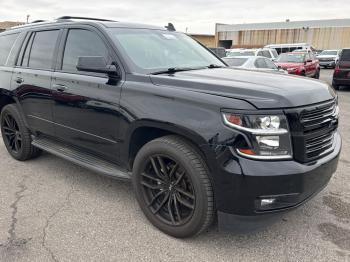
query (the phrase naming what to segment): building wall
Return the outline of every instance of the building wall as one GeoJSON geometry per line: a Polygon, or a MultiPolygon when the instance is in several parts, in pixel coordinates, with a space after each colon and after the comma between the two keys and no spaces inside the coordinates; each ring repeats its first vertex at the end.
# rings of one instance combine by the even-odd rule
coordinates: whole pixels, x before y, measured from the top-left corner
{"type": "Polygon", "coordinates": [[[216,43],[218,46],[247,47],[261,47],[270,44],[297,43],[308,43],[318,49],[335,49],[347,47],[350,47],[350,19],[332,19],[328,20],[318,20],[285,22],[267,23],[243,24],[228,25],[224,24],[216,24],[216,43]]]}
{"type": "Polygon", "coordinates": [[[191,37],[195,39],[201,43],[205,46],[209,48],[212,47],[216,47],[215,35],[208,35],[194,34],[190,34],[191,37]]]}
{"type": "Polygon", "coordinates": [[[299,29],[286,29],[264,30],[253,30],[234,32],[219,32],[219,40],[232,40],[232,47],[244,47],[248,48],[253,47],[261,47],[270,44],[297,43],[306,42],[318,49],[338,49],[350,46],[350,27],[339,27],[335,28],[321,28],[299,29]]]}

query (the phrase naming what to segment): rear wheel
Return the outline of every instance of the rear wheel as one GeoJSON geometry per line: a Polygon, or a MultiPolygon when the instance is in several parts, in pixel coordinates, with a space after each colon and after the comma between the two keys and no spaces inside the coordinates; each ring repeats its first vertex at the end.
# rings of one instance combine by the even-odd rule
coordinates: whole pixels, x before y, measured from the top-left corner
{"type": "Polygon", "coordinates": [[[15,104],[9,104],[2,109],[0,120],[1,118],[1,130],[4,143],[8,151],[12,157],[18,160],[22,161],[30,159],[38,156],[41,151],[31,145],[31,138],[29,130],[26,127],[21,117],[15,104]]]}
{"type": "Polygon", "coordinates": [[[202,158],[192,146],[182,138],[175,136],[167,136],[153,140],[148,143],[140,150],[135,159],[133,171],[133,184],[139,204],[145,215],[153,225],[162,231],[172,236],[181,238],[188,237],[201,233],[212,223],[214,216],[214,199],[212,186],[209,177],[209,172],[202,158]]]}

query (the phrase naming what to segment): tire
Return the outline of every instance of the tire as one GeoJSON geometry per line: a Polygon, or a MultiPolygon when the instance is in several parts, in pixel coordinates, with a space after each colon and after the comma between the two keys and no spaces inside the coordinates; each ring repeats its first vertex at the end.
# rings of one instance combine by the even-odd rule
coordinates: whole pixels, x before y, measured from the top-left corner
{"type": "Polygon", "coordinates": [[[321,78],[320,77],[320,69],[318,69],[315,74],[314,78],[317,79],[321,78]]]}
{"type": "Polygon", "coordinates": [[[1,131],[4,143],[10,155],[17,160],[22,161],[28,160],[36,157],[40,155],[41,150],[32,146],[31,141],[32,141],[30,132],[25,125],[23,120],[15,104],[9,104],[4,107],[1,112],[0,120],[1,126],[1,131]]]}
{"type": "Polygon", "coordinates": [[[333,88],[338,91],[339,89],[340,91],[340,86],[333,81],[332,84],[333,88]]]}
{"type": "Polygon", "coordinates": [[[200,234],[212,224],[215,215],[214,198],[212,185],[209,176],[209,171],[204,161],[196,149],[185,140],[177,136],[170,135],[159,138],[149,142],[141,148],[136,157],[134,163],[132,180],[137,200],[144,214],[153,225],[165,233],[177,238],[185,238],[200,234]],[[157,167],[159,174],[157,175],[154,165],[157,167]],[[178,164],[177,169],[174,167],[178,164]],[[172,174],[174,169],[177,170],[172,174]],[[166,181],[171,177],[170,181],[166,181]]]}
{"type": "Polygon", "coordinates": [[[302,71],[300,75],[304,77],[306,76],[306,75],[305,71],[302,71]]]}

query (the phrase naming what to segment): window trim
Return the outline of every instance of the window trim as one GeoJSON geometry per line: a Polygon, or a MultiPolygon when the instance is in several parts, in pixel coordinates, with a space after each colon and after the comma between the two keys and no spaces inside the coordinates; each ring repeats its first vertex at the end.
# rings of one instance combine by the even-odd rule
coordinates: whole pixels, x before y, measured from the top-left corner
{"type": "Polygon", "coordinates": [[[17,68],[29,69],[33,70],[48,71],[54,71],[58,49],[60,41],[62,34],[62,29],[58,27],[49,27],[51,28],[47,28],[38,30],[33,29],[28,31],[24,42],[20,51],[20,54],[17,60],[16,65],[17,68]],[[58,31],[58,35],[57,38],[53,52],[53,57],[51,63],[51,68],[38,68],[30,67],[29,64],[30,56],[32,49],[33,44],[36,34],[41,32],[45,32],[46,31],[58,31]],[[27,66],[23,66],[24,58],[26,51],[29,46],[30,48],[28,60],[28,64],[27,66]]]}
{"type": "Polygon", "coordinates": [[[100,73],[96,73],[79,71],[68,71],[62,70],[65,49],[70,29],[71,30],[86,30],[94,33],[98,35],[101,40],[105,45],[108,51],[108,53],[113,62],[116,63],[117,71],[118,69],[122,79],[124,78],[124,70],[120,61],[114,51],[114,50],[109,41],[104,34],[102,34],[99,30],[94,27],[86,25],[71,25],[69,26],[65,26],[62,33],[62,37],[60,43],[54,71],[56,72],[75,75],[80,75],[96,77],[104,78],[108,78],[108,76],[104,74],[100,73]]]}

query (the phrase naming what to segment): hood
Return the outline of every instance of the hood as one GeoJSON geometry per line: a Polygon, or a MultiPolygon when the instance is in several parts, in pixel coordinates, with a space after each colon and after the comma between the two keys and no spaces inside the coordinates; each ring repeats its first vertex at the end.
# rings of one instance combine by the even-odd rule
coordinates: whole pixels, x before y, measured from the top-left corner
{"type": "Polygon", "coordinates": [[[284,62],[279,63],[278,62],[274,63],[278,66],[280,66],[284,69],[291,68],[295,68],[299,67],[303,65],[303,63],[296,63],[288,62],[282,63],[284,62]]]}
{"type": "Polygon", "coordinates": [[[317,59],[322,58],[335,58],[338,56],[336,55],[319,55],[318,54],[317,59]]]}
{"type": "Polygon", "coordinates": [[[179,72],[168,75],[151,75],[151,81],[157,85],[172,86],[178,88],[185,88],[191,91],[244,100],[261,109],[276,108],[286,108],[302,106],[325,101],[334,98],[335,94],[332,88],[326,83],[308,78],[292,76],[285,74],[277,74],[229,68],[218,68],[214,69],[207,69],[179,72]]]}

